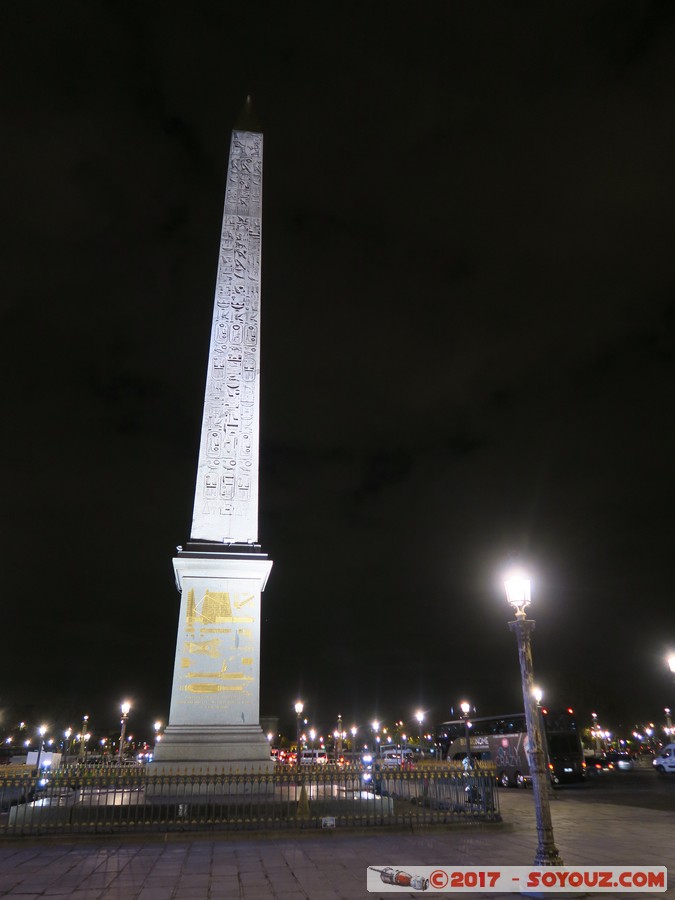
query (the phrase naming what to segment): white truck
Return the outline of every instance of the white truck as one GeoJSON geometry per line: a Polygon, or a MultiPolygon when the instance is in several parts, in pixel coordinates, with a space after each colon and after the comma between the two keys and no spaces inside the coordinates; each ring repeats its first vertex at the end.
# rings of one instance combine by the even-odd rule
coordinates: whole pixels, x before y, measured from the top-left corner
{"type": "Polygon", "coordinates": [[[653,759],[653,764],[657,772],[662,773],[675,773],[675,743],[670,743],[663,747],[659,754],[653,759]]]}

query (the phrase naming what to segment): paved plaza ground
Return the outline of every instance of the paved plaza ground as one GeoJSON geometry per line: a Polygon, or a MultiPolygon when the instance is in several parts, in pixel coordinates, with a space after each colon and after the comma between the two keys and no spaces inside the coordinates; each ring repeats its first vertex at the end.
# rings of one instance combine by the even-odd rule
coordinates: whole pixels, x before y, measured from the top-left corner
{"type": "MultiPolygon", "coordinates": [[[[499,791],[504,824],[408,830],[338,831],[252,835],[231,834],[222,836],[172,835],[15,840],[0,842],[0,897],[60,900],[268,900],[354,900],[361,898],[423,897],[423,893],[367,893],[366,870],[370,864],[414,870],[414,866],[531,865],[537,845],[532,791],[499,791]]],[[[675,898],[675,810],[666,812],[596,803],[589,805],[567,801],[562,791],[552,805],[555,840],[565,863],[581,865],[668,865],[668,893],[652,894],[625,893],[616,896],[632,898],[643,896],[675,898]]],[[[513,897],[517,894],[453,894],[443,896],[482,897],[513,897]]],[[[585,896],[610,897],[608,893],[585,896]]]]}

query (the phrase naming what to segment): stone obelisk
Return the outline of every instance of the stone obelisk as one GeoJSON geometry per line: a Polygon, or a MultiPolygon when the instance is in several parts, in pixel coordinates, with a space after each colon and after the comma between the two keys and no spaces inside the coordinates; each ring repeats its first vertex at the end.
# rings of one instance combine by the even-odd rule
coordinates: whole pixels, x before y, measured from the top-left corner
{"type": "Polygon", "coordinates": [[[260,635],[261,598],[272,564],[257,543],[260,367],[260,305],[263,136],[253,116],[249,99],[232,133],[228,167],[191,535],[185,550],[180,546],[173,562],[181,601],[169,722],[155,753],[154,770],[266,770],[271,768],[269,746],[259,721],[260,635]]]}

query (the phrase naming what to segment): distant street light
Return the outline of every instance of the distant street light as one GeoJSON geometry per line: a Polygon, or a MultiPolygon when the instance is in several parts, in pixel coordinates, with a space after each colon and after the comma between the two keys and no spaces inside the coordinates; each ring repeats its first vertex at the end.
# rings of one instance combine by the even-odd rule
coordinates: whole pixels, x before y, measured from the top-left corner
{"type": "Polygon", "coordinates": [[[37,761],[36,772],[37,777],[39,778],[40,772],[40,765],[41,757],[44,747],[44,736],[47,730],[47,725],[41,725],[38,730],[40,738],[39,740],[37,761]]]}
{"type": "Polygon", "coordinates": [[[338,735],[337,739],[336,756],[336,761],[338,761],[342,755],[342,741],[343,737],[342,716],[341,714],[338,714],[337,721],[338,728],[337,726],[338,735]]]}
{"type": "Polygon", "coordinates": [[[419,709],[415,714],[415,718],[417,719],[419,730],[419,747],[420,755],[422,752],[423,730],[423,725],[424,713],[419,709]]]}
{"type": "Polygon", "coordinates": [[[88,715],[84,715],[83,717],[80,738],[80,744],[78,756],[79,756],[79,761],[83,761],[85,756],[85,743],[84,736],[87,730],[87,725],[89,717],[88,715]]]}
{"type": "Polygon", "coordinates": [[[565,865],[555,845],[546,778],[543,742],[535,698],[533,694],[534,683],[531,640],[531,634],[534,629],[535,622],[526,618],[525,608],[531,603],[531,586],[528,578],[520,574],[514,574],[504,582],[508,602],[515,610],[515,620],[509,623],[509,628],[516,633],[519,657],[528,742],[528,752],[535,804],[535,812],[538,842],[534,865],[565,865]]]}
{"type": "Polygon", "coordinates": [[[592,712],[591,715],[593,720],[593,724],[591,730],[591,735],[593,739],[595,747],[596,753],[600,753],[602,748],[601,745],[600,733],[598,723],[598,715],[596,712],[592,712]]]}
{"type": "Polygon", "coordinates": [[[469,729],[469,716],[471,707],[469,701],[462,701],[460,704],[460,708],[462,712],[462,716],[464,720],[465,728],[466,754],[468,768],[472,768],[469,729]]]}
{"type": "Polygon", "coordinates": [[[377,754],[379,757],[380,745],[380,737],[377,733],[380,728],[380,722],[375,719],[372,723],[372,727],[374,734],[374,741],[377,745],[377,754]]]}
{"type": "Polygon", "coordinates": [[[131,706],[131,705],[127,700],[121,704],[121,727],[120,740],[118,754],[118,759],[120,766],[123,759],[123,751],[127,722],[131,706]]]}
{"type": "Polygon", "coordinates": [[[673,729],[671,715],[671,708],[665,708],[664,710],[666,717],[666,732],[669,736],[673,733],[673,729]]]}
{"type": "Polygon", "coordinates": [[[536,701],[543,746],[545,768],[547,775],[547,782],[549,797],[555,799],[551,775],[552,771],[550,764],[548,741],[544,716],[544,710],[542,706],[543,692],[540,687],[533,687],[533,695],[536,701]]]}
{"type": "Polygon", "coordinates": [[[300,740],[301,718],[304,707],[303,701],[297,701],[294,707],[297,719],[296,732],[296,769],[299,769],[300,763],[300,740]]]}

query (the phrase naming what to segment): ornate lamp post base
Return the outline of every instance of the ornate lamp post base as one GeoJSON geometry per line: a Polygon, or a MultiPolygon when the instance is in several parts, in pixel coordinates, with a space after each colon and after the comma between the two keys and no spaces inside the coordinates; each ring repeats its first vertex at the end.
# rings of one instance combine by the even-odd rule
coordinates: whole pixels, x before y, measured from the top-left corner
{"type": "Polygon", "coordinates": [[[522,686],[528,737],[528,754],[533,785],[538,842],[538,846],[533,865],[560,866],[564,863],[554,842],[543,747],[543,741],[539,725],[539,716],[533,691],[534,685],[531,645],[531,633],[534,629],[535,621],[526,619],[524,612],[518,613],[516,620],[509,623],[509,628],[516,633],[521,671],[522,686]]]}

